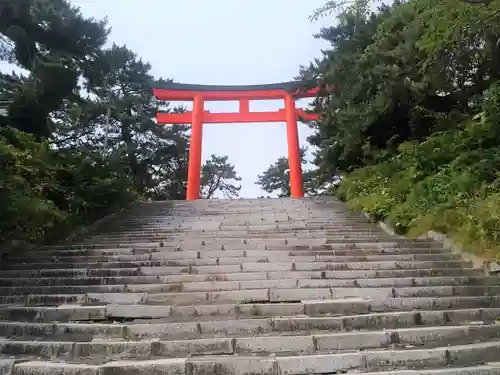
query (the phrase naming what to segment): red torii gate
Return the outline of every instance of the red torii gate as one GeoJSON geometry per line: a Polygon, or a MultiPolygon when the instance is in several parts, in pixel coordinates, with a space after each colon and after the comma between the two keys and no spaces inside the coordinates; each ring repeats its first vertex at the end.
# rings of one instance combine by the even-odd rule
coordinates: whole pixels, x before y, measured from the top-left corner
{"type": "Polygon", "coordinates": [[[242,86],[225,86],[184,84],[169,82],[153,89],[155,97],[159,100],[170,101],[193,101],[193,111],[187,111],[183,113],[170,113],[158,112],[157,117],[158,124],[192,124],[189,157],[187,193],[187,200],[195,200],[200,198],[200,182],[202,147],[202,131],[204,123],[244,123],[267,122],[286,122],[287,130],[288,157],[290,170],[291,195],[296,198],[303,197],[303,187],[297,119],[308,120],[316,120],[319,116],[313,113],[307,113],[302,109],[296,109],[295,100],[299,98],[315,97],[320,92],[318,88],[303,90],[300,82],[290,82],[274,84],[242,86]],[[286,108],[273,112],[249,112],[249,100],[272,100],[275,99],[284,99],[286,108]],[[235,101],[239,101],[239,113],[212,113],[204,110],[204,101],[235,101]]]}

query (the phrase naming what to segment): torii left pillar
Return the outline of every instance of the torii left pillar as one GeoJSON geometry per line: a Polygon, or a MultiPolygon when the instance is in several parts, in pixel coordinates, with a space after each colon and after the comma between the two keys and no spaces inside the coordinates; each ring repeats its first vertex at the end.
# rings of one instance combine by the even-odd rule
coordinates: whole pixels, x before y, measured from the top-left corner
{"type": "Polygon", "coordinates": [[[288,156],[290,173],[290,180],[291,196],[295,198],[300,198],[304,196],[303,187],[301,163],[299,139],[297,121],[297,115],[295,101],[288,93],[285,97],[285,113],[287,133],[288,156]]]}
{"type": "Polygon", "coordinates": [[[193,102],[192,122],[188,168],[188,175],[186,199],[189,200],[196,200],[200,198],[201,167],[202,149],[203,126],[204,104],[204,98],[200,95],[195,95],[193,102]]]}

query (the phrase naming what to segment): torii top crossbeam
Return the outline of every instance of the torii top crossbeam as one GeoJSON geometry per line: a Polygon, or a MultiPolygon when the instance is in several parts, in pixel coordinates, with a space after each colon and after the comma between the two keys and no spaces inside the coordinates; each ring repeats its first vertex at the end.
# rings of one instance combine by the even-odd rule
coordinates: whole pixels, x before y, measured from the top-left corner
{"type": "Polygon", "coordinates": [[[192,100],[198,93],[202,93],[206,101],[217,101],[247,99],[252,100],[259,100],[282,99],[284,94],[287,93],[297,98],[312,97],[316,96],[318,92],[318,88],[314,88],[309,90],[304,90],[301,82],[290,82],[256,85],[206,85],[188,84],[169,82],[158,85],[154,89],[154,93],[157,98],[161,100],[179,100],[177,101],[192,100]]]}
{"type": "Polygon", "coordinates": [[[293,197],[303,197],[301,163],[297,124],[297,119],[309,121],[318,119],[319,115],[295,108],[295,100],[301,98],[316,97],[319,93],[319,88],[303,89],[303,83],[293,82],[259,85],[226,86],[214,85],[202,85],[167,82],[158,85],[153,89],[155,97],[159,100],[170,101],[193,101],[193,111],[187,111],[183,113],[167,113],[161,112],[157,114],[157,123],[162,124],[192,124],[189,158],[187,197],[188,200],[198,199],[200,195],[200,179],[202,140],[202,128],[204,123],[244,123],[267,122],[286,122],[287,128],[288,156],[290,167],[290,176],[291,192],[293,197]],[[285,108],[274,112],[251,112],[249,108],[249,100],[285,100],[285,108]],[[239,101],[239,112],[233,113],[213,113],[204,110],[204,101],[239,101]]]}

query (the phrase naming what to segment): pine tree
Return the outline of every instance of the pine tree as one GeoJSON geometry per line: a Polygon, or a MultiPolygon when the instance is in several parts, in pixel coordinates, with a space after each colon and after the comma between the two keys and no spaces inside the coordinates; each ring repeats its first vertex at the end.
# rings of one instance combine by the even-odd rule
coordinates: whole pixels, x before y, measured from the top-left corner
{"type": "Polygon", "coordinates": [[[209,199],[215,197],[216,192],[220,192],[225,198],[237,198],[241,189],[241,185],[235,183],[242,181],[241,177],[238,176],[234,165],[228,162],[228,156],[222,156],[222,157],[212,154],[210,159],[206,161],[202,167],[200,188],[202,197],[209,199]]]}

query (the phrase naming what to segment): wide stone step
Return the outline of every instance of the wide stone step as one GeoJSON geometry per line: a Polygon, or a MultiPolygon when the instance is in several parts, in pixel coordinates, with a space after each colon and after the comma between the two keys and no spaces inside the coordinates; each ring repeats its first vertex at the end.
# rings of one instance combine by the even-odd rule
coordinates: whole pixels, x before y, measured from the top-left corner
{"type": "Polygon", "coordinates": [[[317,248],[305,246],[303,248],[294,250],[287,249],[277,250],[256,250],[252,249],[230,250],[213,250],[201,249],[189,251],[176,246],[163,246],[165,247],[151,249],[126,247],[103,249],[68,249],[64,250],[56,249],[48,249],[28,251],[17,257],[15,254],[9,254],[8,260],[13,262],[18,261],[22,261],[30,258],[37,259],[43,259],[43,257],[50,257],[53,261],[53,257],[62,258],[72,258],[97,256],[104,257],[113,257],[143,255],[159,254],[170,257],[174,260],[198,257],[198,255],[202,258],[225,257],[244,257],[245,255],[249,257],[274,257],[279,258],[291,256],[365,256],[388,255],[407,255],[450,254],[449,250],[434,248],[393,248],[359,249],[346,249],[336,250],[325,247],[317,248]]]}
{"type": "MultiPolygon", "coordinates": [[[[203,232],[196,237],[202,240],[207,239],[212,239],[215,237],[219,240],[230,240],[245,238],[250,240],[255,239],[270,241],[283,240],[290,237],[299,237],[304,240],[323,238],[327,237],[328,241],[340,240],[344,240],[364,242],[388,240],[390,236],[382,234],[339,233],[327,232],[323,230],[317,232],[309,230],[304,233],[294,229],[284,230],[278,230],[257,231],[223,231],[203,232]]],[[[167,234],[159,235],[144,235],[138,236],[118,235],[114,236],[104,235],[95,235],[88,238],[85,243],[95,242],[98,243],[102,242],[106,243],[113,242],[157,241],[180,242],[185,242],[193,237],[188,235],[180,231],[167,234]]]]}
{"type": "MultiPolygon", "coordinates": [[[[86,239],[95,238],[107,239],[120,238],[128,238],[157,237],[157,236],[178,238],[186,240],[189,236],[188,233],[192,233],[195,237],[209,237],[216,238],[220,235],[223,238],[230,240],[239,235],[246,237],[246,236],[254,234],[269,236],[275,240],[293,237],[315,238],[324,238],[324,236],[335,238],[346,236],[351,237],[372,237],[391,241],[395,239],[385,232],[379,227],[348,226],[317,224],[311,225],[302,223],[294,225],[286,223],[270,223],[259,225],[234,226],[223,223],[214,223],[204,224],[198,221],[194,226],[189,224],[178,224],[176,225],[164,224],[141,226],[125,226],[110,228],[100,231],[96,231],[89,233],[86,239]]],[[[420,242],[422,241],[408,240],[414,242],[420,242]]]]}
{"type": "MultiPolygon", "coordinates": [[[[138,243],[151,244],[154,246],[159,242],[176,245],[183,244],[191,248],[197,246],[204,242],[204,247],[216,249],[223,245],[230,247],[242,248],[240,244],[245,240],[252,246],[265,245],[276,248],[283,247],[285,240],[289,241],[290,238],[300,239],[300,241],[295,241],[295,244],[290,246],[311,245],[321,246],[323,244],[354,244],[361,243],[365,244],[372,243],[379,243],[385,239],[381,237],[338,236],[324,235],[309,236],[303,235],[294,232],[285,234],[280,239],[275,236],[266,236],[262,234],[256,234],[252,235],[246,233],[239,236],[227,236],[214,234],[205,236],[197,236],[197,240],[193,242],[193,237],[182,237],[173,235],[161,237],[147,238],[116,238],[112,239],[108,238],[93,238],[82,242],[83,245],[91,245],[98,244],[111,245],[115,244],[126,245],[138,243]],[[217,240],[213,241],[214,236],[217,240]]],[[[405,244],[405,246],[413,246],[410,244],[405,244]]]]}
{"type": "Polygon", "coordinates": [[[484,275],[483,269],[461,268],[404,269],[335,270],[331,271],[291,271],[249,272],[203,273],[189,273],[189,267],[187,273],[181,274],[165,273],[165,268],[157,267],[155,268],[132,268],[92,269],[79,268],[67,269],[43,269],[21,270],[0,270],[0,278],[62,278],[95,277],[103,278],[116,277],[155,276],[160,281],[167,277],[170,282],[182,282],[182,280],[211,281],[226,281],[247,280],[268,278],[272,280],[286,278],[336,279],[357,278],[373,278],[380,277],[384,278],[399,277],[453,276],[475,276],[484,275]]]}
{"type": "Polygon", "coordinates": [[[290,302],[282,303],[240,303],[230,304],[175,306],[143,305],[109,305],[105,313],[110,317],[124,319],[159,319],[166,318],[178,321],[197,319],[204,317],[212,318],[216,317],[225,318],[229,316],[238,317],[265,317],[299,315],[305,315],[315,317],[322,317],[339,316],[349,314],[368,314],[374,312],[383,313],[387,311],[395,312],[436,309],[441,310],[500,308],[500,299],[496,297],[435,297],[414,299],[400,298],[392,298],[385,301],[368,300],[356,298],[349,299],[320,301],[314,300],[297,303],[290,302]]]}
{"type": "MultiPolygon", "coordinates": [[[[415,277],[372,278],[336,279],[286,278],[273,280],[268,278],[267,273],[256,273],[247,280],[216,280],[205,280],[202,275],[196,275],[192,278],[180,278],[165,276],[144,276],[93,278],[84,277],[78,278],[6,278],[0,279],[0,294],[4,290],[13,294],[31,293],[28,288],[42,288],[46,290],[57,290],[62,287],[67,288],[73,287],[78,288],[82,291],[94,287],[109,291],[114,288],[141,288],[145,285],[167,288],[171,286],[181,291],[186,290],[195,291],[199,288],[206,291],[221,290],[255,289],[255,286],[270,287],[302,288],[319,287],[406,287],[425,286],[495,286],[499,283],[497,277],[463,276],[445,277],[441,276],[415,277]]],[[[233,274],[229,274],[226,278],[230,279],[233,274]]]]}
{"type": "Polygon", "coordinates": [[[297,220],[293,219],[289,220],[263,219],[244,222],[234,222],[232,217],[225,219],[219,217],[210,221],[204,220],[199,216],[195,222],[192,217],[186,220],[172,221],[148,221],[133,223],[116,223],[92,232],[91,235],[118,236],[132,234],[153,234],[157,232],[164,233],[168,235],[173,232],[183,236],[188,231],[198,234],[221,231],[225,233],[255,231],[262,231],[271,233],[277,233],[281,230],[295,230],[303,232],[312,231],[327,231],[335,234],[344,231],[351,233],[378,233],[384,235],[388,235],[378,225],[366,225],[366,223],[357,223],[328,221],[320,222],[322,221],[313,222],[309,218],[302,220],[297,220]]]}
{"type": "Polygon", "coordinates": [[[492,309],[500,308],[500,297],[468,296],[464,297],[391,298],[383,301],[352,298],[337,300],[313,300],[301,302],[271,303],[247,303],[243,300],[241,303],[182,305],[111,304],[98,306],[84,306],[76,304],[53,306],[0,306],[0,320],[7,321],[41,322],[98,321],[110,319],[162,319],[166,318],[170,321],[182,321],[205,318],[211,319],[232,317],[237,318],[246,317],[250,318],[297,315],[305,315],[315,317],[324,317],[339,316],[349,314],[364,314],[409,311],[421,310],[425,311],[429,310],[492,309]]]}
{"type": "Polygon", "coordinates": [[[107,319],[106,306],[87,306],[73,305],[50,307],[28,307],[12,305],[7,306],[3,305],[0,305],[0,321],[27,322],[60,322],[83,321],[88,321],[92,322],[97,321],[102,321],[107,319]]]}
{"type": "MultiPolygon", "coordinates": [[[[445,345],[459,345],[472,344],[477,341],[486,342],[500,338],[500,326],[471,326],[423,327],[371,332],[327,333],[309,334],[305,332],[296,332],[290,336],[258,335],[247,337],[243,336],[204,338],[185,340],[153,340],[127,341],[128,327],[121,340],[75,341],[23,341],[0,339],[0,356],[14,356],[41,359],[59,359],[77,361],[88,359],[116,360],[125,359],[147,360],[151,358],[170,358],[203,355],[223,355],[274,354],[278,356],[287,355],[316,354],[343,352],[352,350],[389,349],[393,352],[399,348],[434,348],[445,345]]],[[[497,347],[500,343],[492,343],[491,347],[497,347]]],[[[497,351],[500,355],[500,346],[497,351]]]]}
{"type": "MultiPolygon", "coordinates": [[[[486,309],[384,313],[375,313],[360,315],[329,317],[324,316],[312,317],[302,315],[294,316],[268,317],[257,315],[243,315],[237,317],[227,317],[222,320],[201,320],[197,322],[158,322],[152,321],[147,324],[135,323],[137,324],[69,323],[46,323],[0,322],[0,337],[22,341],[74,341],[87,342],[95,340],[106,340],[113,341],[122,340],[133,341],[158,339],[163,340],[175,340],[232,336],[236,337],[281,334],[294,335],[300,332],[303,336],[310,333],[323,334],[340,333],[344,332],[384,334],[403,328],[412,328],[416,331],[420,330],[426,334],[440,326],[444,328],[454,326],[454,331],[461,332],[457,327],[461,327],[472,332],[482,332],[481,328],[497,336],[499,325],[491,325],[500,313],[500,308],[486,309]]],[[[458,334],[457,339],[463,335],[458,334]]]]}
{"type": "MultiPolygon", "coordinates": [[[[329,245],[332,247],[346,247],[350,248],[355,247],[412,247],[416,248],[423,247],[431,247],[440,248],[439,244],[431,240],[421,240],[423,241],[388,238],[384,240],[360,241],[353,239],[336,239],[330,240],[328,236],[322,236],[318,238],[296,237],[287,235],[280,238],[262,240],[258,239],[247,239],[246,236],[241,238],[230,238],[224,239],[212,238],[204,239],[206,246],[219,247],[222,245],[233,246],[241,245],[246,240],[247,244],[253,246],[265,245],[270,246],[277,247],[309,246],[318,246],[329,245]]],[[[178,241],[172,242],[197,245],[202,240],[188,237],[178,241]]],[[[53,245],[45,247],[40,248],[64,248],[68,245],[53,245]]],[[[89,245],[84,242],[74,245],[76,248],[89,245]]],[[[99,246],[99,243],[91,243],[92,246],[99,246]]],[[[132,241],[136,244],[141,244],[141,241],[132,241]]],[[[149,245],[155,241],[144,242],[149,245]]],[[[110,244],[104,244],[104,248],[110,244]]]]}
{"type": "MultiPolygon", "coordinates": [[[[100,285],[74,285],[44,286],[0,287],[0,296],[6,296],[19,295],[21,299],[25,295],[60,295],[103,293],[148,293],[191,292],[248,291],[251,296],[254,290],[263,289],[270,290],[271,298],[280,294],[273,289],[284,289],[287,295],[292,295],[296,289],[298,295],[302,296],[305,288],[306,295],[309,289],[327,289],[331,298],[358,297],[375,298],[462,295],[495,295],[500,293],[500,285],[485,285],[486,279],[476,278],[474,286],[472,278],[438,278],[433,280],[428,278],[418,279],[413,278],[401,279],[392,279],[328,280],[294,279],[231,281],[208,281],[185,283],[159,283],[100,285]]],[[[497,278],[490,278],[491,282],[496,282],[497,278]]]]}
{"type": "Polygon", "coordinates": [[[116,219],[114,223],[154,221],[189,221],[193,216],[200,217],[202,221],[207,221],[227,220],[234,219],[234,223],[245,223],[251,221],[257,221],[261,219],[283,221],[288,220],[289,216],[292,220],[310,220],[314,222],[321,220],[333,222],[342,221],[367,223],[366,217],[362,214],[349,212],[346,209],[342,210],[329,208],[325,210],[321,211],[324,207],[312,211],[310,207],[273,207],[269,206],[255,207],[240,207],[236,209],[227,206],[218,210],[208,210],[203,208],[190,210],[183,210],[181,207],[177,206],[170,210],[147,211],[145,210],[131,210],[126,214],[116,219]]]}
{"type": "Polygon", "coordinates": [[[325,250],[366,249],[380,249],[403,248],[426,249],[441,249],[440,245],[433,241],[418,242],[414,241],[406,241],[396,240],[380,242],[351,242],[347,241],[337,242],[330,242],[327,238],[317,240],[307,239],[301,239],[299,244],[295,238],[295,243],[289,243],[285,245],[285,240],[290,241],[287,238],[273,241],[266,241],[242,238],[241,239],[225,240],[201,240],[179,241],[172,245],[162,241],[152,241],[146,242],[138,241],[128,242],[123,244],[115,243],[90,243],[67,244],[47,246],[42,246],[37,249],[42,251],[49,250],[70,250],[93,249],[105,250],[106,249],[115,249],[121,247],[141,249],[151,249],[160,248],[166,246],[177,246],[184,250],[200,250],[200,247],[209,250],[286,250],[290,251],[297,250],[307,250],[313,248],[325,250]]]}
{"type": "Polygon", "coordinates": [[[307,235],[307,232],[318,232],[325,233],[325,231],[333,235],[349,235],[353,234],[368,235],[380,234],[389,237],[380,227],[363,224],[357,226],[324,222],[312,223],[308,221],[274,221],[270,223],[260,224],[235,224],[231,222],[221,222],[203,223],[197,222],[195,226],[188,222],[172,222],[155,225],[150,224],[146,227],[121,225],[120,227],[110,228],[108,227],[106,231],[95,232],[91,235],[106,237],[127,237],[163,235],[168,236],[175,232],[176,235],[185,236],[187,231],[194,234],[199,235],[217,234],[220,232],[223,234],[233,234],[237,232],[249,233],[250,232],[267,232],[271,234],[278,233],[281,231],[299,231],[307,235]]]}
{"type": "Polygon", "coordinates": [[[298,246],[327,246],[331,249],[362,248],[393,248],[402,247],[425,248],[440,248],[439,244],[430,242],[429,243],[388,241],[365,241],[357,239],[329,239],[328,237],[320,238],[298,238],[289,236],[278,239],[256,239],[245,237],[238,238],[216,239],[211,238],[201,239],[194,239],[190,238],[182,239],[170,239],[162,241],[156,240],[152,240],[148,241],[142,240],[120,241],[116,240],[104,241],[83,241],[80,246],[86,246],[96,248],[116,247],[118,245],[138,247],[147,247],[152,248],[161,247],[167,244],[178,245],[187,250],[197,249],[201,246],[206,249],[221,249],[225,246],[227,249],[238,250],[253,249],[294,250],[298,246]]]}
{"type": "MultiPolygon", "coordinates": [[[[55,262],[49,263],[20,263],[8,265],[9,271],[21,270],[48,269],[60,270],[81,268],[88,269],[112,269],[116,268],[127,269],[141,269],[145,275],[151,274],[162,275],[192,273],[222,274],[226,273],[245,272],[301,271],[322,271],[345,270],[376,270],[409,269],[456,268],[472,268],[472,262],[440,260],[402,261],[389,260],[385,261],[331,262],[326,260],[306,262],[299,258],[295,261],[269,262],[247,262],[242,257],[240,263],[234,264],[183,266],[178,266],[169,261],[138,261],[82,263],[59,263],[55,262]]],[[[4,275],[4,271],[0,271],[0,277],[4,275]]]]}
{"type": "MultiPolygon", "coordinates": [[[[249,375],[253,374],[266,375],[294,375],[327,374],[337,373],[341,371],[380,371],[392,369],[433,369],[445,367],[476,366],[489,362],[497,360],[500,354],[500,342],[487,342],[483,343],[429,349],[387,350],[371,350],[360,352],[273,357],[265,356],[245,356],[225,355],[195,356],[187,358],[162,359],[138,361],[124,361],[110,362],[96,366],[65,363],[56,363],[24,362],[13,365],[13,374],[46,374],[50,373],[73,374],[112,375],[125,374],[140,374],[211,375],[249,375]]],[[[499,367],[491,364],[490,368],[498,371],[499,367]]],[[[452,371],[451,367],[446,371],[452,371]]]]}
{"type": "MultiPolygon", "coordinates": [[[[216,236],[231,237],[241,235],[263,234],[272,235],[283,233],[297,232],[306,237],[324,237],[325,233],[329,236],[338,237],[350,236],[359,237],[391,238],[379,228],[352,227],[325,225],[306,225],[302,224],[298,225],[290,225],[276,224],[274,225],[256,227],[246,226],[232,228],[222,225],[203,228],[190,228],[179,226],[174,226],[170,227],[166,225],[158,226],[154,228],[145,228],[129,227],[114,231],[97,232],[92,235],[92,238],[112,239],[119,238],[153,238],[160,237],[164,238],[177,237],[188,237],[187,232],[197,237],[212,237],[216,236]]],[[[280,234],[275,237],[282,237],[280,234]]]]}
{"type": "MultiPolygon", "coordinates": [[[[0,304],[24,304],[28,306],[44,305],[49,306],[73,303],[91,305],[116,304],[184,305],[256,302],[277,302],[319,300],[335,300],[355,297],[369,299],[433,297],[466,296],[491,296],[499,294],[500,286],[423,286],[401,287],[335,287],[310,285],[299,289],[289,280],[283,285],[276,283],[273,288],[264,288],[268,282],[244,282],[229,284],[235,289],[219,290],[214,291],[213,283],[202,284],[168,285],[142,285],[138,288],[146,291],[133,291],[134,286],[127,286],[127,292],[121,292],[114,286],[110,292],[91,292],[92,287],[85,288],[77,287],[67,287],[66,290],[76,289],[77,293],[53,294],[37,294],[36,291],[43,291],[43,288],[24,288],[25,294],[12,295],[8,288],[4,288],[0,293],[0,304]],[[239,285],[244,285],[245,289],[236,289],[239,285]]],[[[46,287],[50,291],[57,290],[62,287],[46,287]]]]}
{"type": "MultiPolygon", "coordinates": [[[[116,226],[133,226],[148,229],[152,226],[157,226],[184,223],[190,224],[194,227],[201,227],[205,225],[218,225],[221,223],[237,226],[275,224],[278,222],[301,222],[305,224],[326,224],[344,226],[357,226],[366,228],[370,225],[365,218],[348,216],[343,213],[336,219],[331,217],[318,215],[319,214],[311,215],[303,211],[291,212],[284,211],[280,213],[275,213],[267,211],[263,211],[256,214],[249,212],[236,212],[227,214],[213,215],[209,215],[205,212],[193,215],[176,216],[160,215],[147,215],[138,213],[129,215],[127,218],[112,223],[116,226]],[[139,215],[143,217],[134,219],[130,218],[139,215]]],[[[375,228],[374,224],[370,224],[375,228]]]]}
{"type": "Polygon", "coordinates": [[[327,262],[338,263],[357,262],[412,261],[458,261],[461,259],[459,255],[450,253],[438,254],[404,254],[399,255],[387,254],[358,256],[348,255],[343,256],[327,255],[309,255],[291,256],[284,252],[279,252],[253,251],[227,251],[228,254],[218,254],[214,251],[214,257],[207,257],[201,252],[191,252],[181,259],[182,252],[172,253],[156,253],[137,255],[103,256],[57,257],[44,256],[36,257],[26,257],[18,259],[10,259],[5,263],[3,268],[8,268],[12,269],[19,264],[44,264],[50,262],[60,264],[67,264],[116,263],[152,262],[159,261],[168,266],[188,266],[217,265],[227,265],[240,264],[244,261],[250,263],[265,263],[291,261],[300,262],[327,262]],[[237,256],[238,253],[243,253],[242,256],[237,256]]]}
{"type": "MultiPolygon", "coordinates": [[[[156,373],[178,375],[219,375],[222,373],[211,372],[207,372],[214,368],[220,367],[211,362],[209,370],[201,369],[202,372],[193,373],[190,369],[192,368],[188,359],[183,359],[177,360],[168,359],[136,363],[132,362],[117,362],[99,366],[62,363],[40,362],[27,362],[14,365],[14,360],[5,360],[5,368],[8,368],[9,373],[13,367],[12,375],[43,375],[56,374],[101,375],[136,374],[140,375],[156,373]],[[184,363],[183,367],[178,362],[184,363]]],[[[500,368],[500,363],[493,363],[489,365],[450,368],[446,369],[386,371],[365,373],[365,375],[498,375],[500,368]]],[[[243,366],[236,366],[233,364],[224,363],[225,374],[230,375],[254,375],[255,372],[251,374],[245,371],[244,367],[244,359],[241,359],[243,366]]],[[[260,371],[259,375],[278,375],[278,373],[260,371]]]]}
{"type": "Polygon", "coordinates": [[[374,372],[364,373],[364,375],[497,375],[500,371],[500,363],[495,363],[493,362],[487,365],[464,367],[451,368],[443,369],[419,370],[384,371],[378,372],[374,372]]]}

